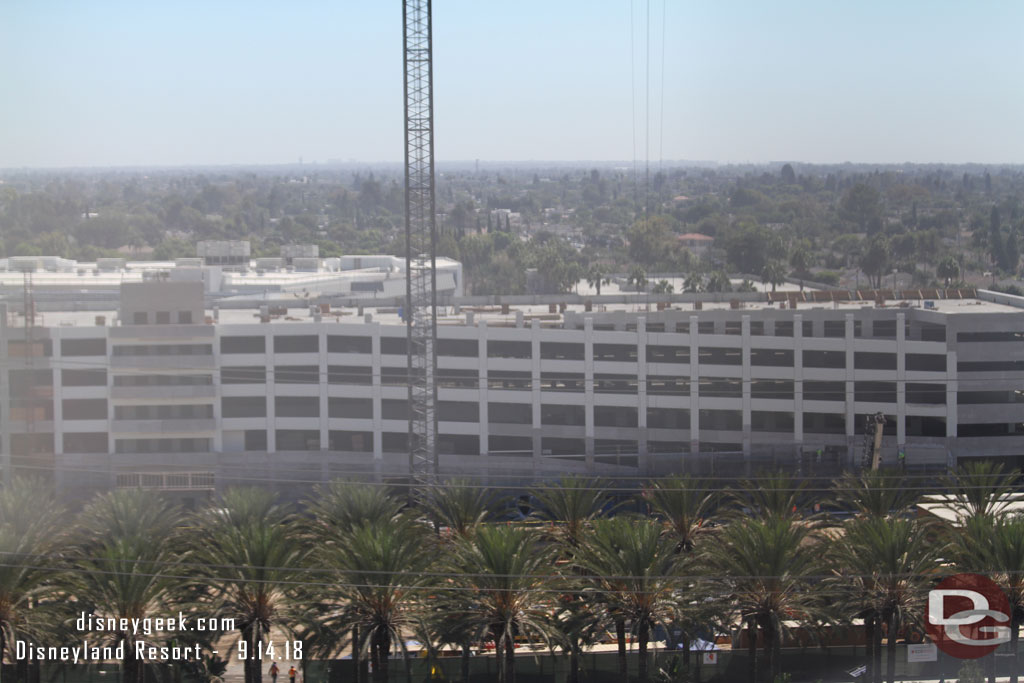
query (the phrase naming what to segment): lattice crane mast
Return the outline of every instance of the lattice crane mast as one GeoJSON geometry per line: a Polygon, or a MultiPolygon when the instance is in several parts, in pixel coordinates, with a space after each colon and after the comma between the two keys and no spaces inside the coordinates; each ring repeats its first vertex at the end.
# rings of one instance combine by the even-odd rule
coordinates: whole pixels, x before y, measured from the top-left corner
{"type": "Polygon", "coordinates": [[[403,0],[404,58],[406,277],[407,287],[404,314],[407,327],[407,358],[409,397],[409,449],[411,474],[418,483],[428,483],[436,477],[438,470],[436,442],[437,423],[436,416],[437,393],[435,381],[436,365],[436,237],[434,159],[434,130],[432,88],[432,32],[430,0],[403,0]]]}

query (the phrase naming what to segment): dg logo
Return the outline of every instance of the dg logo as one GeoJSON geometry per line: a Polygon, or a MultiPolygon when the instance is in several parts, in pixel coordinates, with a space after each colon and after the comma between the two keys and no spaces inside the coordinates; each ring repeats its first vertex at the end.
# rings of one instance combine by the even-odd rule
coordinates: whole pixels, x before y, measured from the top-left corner
{"type": "Polygon", "coordinates": [[[944,580],[929,592],[926,625],[927,632],[939,649],[951,656],[962,659],[976,659],[991,653],[1000,645],[1010,641],[1010,608],[1008,599],[1000,587],[985,576],[974,574],[957,574],[944,580]]]}

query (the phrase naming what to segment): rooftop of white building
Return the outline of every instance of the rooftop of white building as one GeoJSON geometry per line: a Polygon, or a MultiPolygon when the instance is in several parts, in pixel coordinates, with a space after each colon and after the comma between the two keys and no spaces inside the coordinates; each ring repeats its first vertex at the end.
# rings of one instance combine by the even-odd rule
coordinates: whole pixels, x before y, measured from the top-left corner
{"type": "MultiPolygon", "coordinates": [[[[744,294],[758,300],[739,300],[738,295],[718,294],[650,295],[643,297],[602,296],[587,304],[578,297],[502,297],[510,303],[490,303],[484,298],[465,298],[457,305],[438,306],[438,325],[474,325],[485,319],[490,327],[529,326],[535,318],[544,327],[562,327],[567,314],[600,316],[614,313],[653,316],[672,311],[698,315],[702,312],[729,311],[796,313],[811,311],[907,310],[918,309],[945,315],[967,315],[985,313],[1024,314],[1024,298],[986,291],[948,291],[946,297],[925,299],[923,295],[940,293],[916,290],[912,292],[889,292],[883,303],[871,297],[866,300],[831,300],[827,297],[850,296],[850,292],[777,292],[773,294],[744,294]],[[802,297],[793,311],[790,295],[802,297]],[[776,301],[766,300],[773,295],[776,301]]],[[[311,306],[307,299],[294,296],[239,307],[206,309],[208,322],[224,325],[257,324],[266,314],[266,323],[278,325],[319,320],[326,322],[355,323],[376,322],[387,325],[403,325],[399,308],[391,301],[386,305],[311,306]]],[[[38,314],[37,325],[53,327],[93,327],[100,318],[105,326],[117,325],[117,311],[46,311],[38,314]]],[[[20,316],[10,312],[10,324],[19,324],[20,316]]]]}

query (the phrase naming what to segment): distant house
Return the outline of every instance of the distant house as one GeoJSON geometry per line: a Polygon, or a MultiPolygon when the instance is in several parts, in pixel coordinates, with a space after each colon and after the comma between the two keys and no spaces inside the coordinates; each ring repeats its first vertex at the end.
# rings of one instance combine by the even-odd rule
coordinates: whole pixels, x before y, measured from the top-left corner
{"type": "Polygon", "coordinates": [[[686,233],[678,236],[677,239],[680,245],[688,249],[696,255],[701,257],[705,252],[713,246],[714,238],[710,236],[698,233],[686,233]]]}
{"type": "Polygon", "coordinates": [[[151,257],[154,251],[154,248],[149,246],[142,246],[126,245],[128,244],[118,247],[116,251],[121,254],[128,256],[140,257],[151,257]]]}

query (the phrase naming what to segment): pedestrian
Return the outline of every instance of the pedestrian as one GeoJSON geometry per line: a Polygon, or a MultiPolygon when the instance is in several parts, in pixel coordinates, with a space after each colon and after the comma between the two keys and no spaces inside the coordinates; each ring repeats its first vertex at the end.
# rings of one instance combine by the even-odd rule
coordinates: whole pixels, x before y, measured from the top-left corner
{"type": "Polygon", "coordinates": [[[272,683],[277,683],[277,678],[279,673],[279,669],[277,663],[273,662],[269,670],[269,674],[271,678],[272,683]]]}
{"type": "Polygon", "coordinates": [[[295,683],[297,674],[296,668],[292,665],[289,669],[288,673],[289,679],[289,683],[295,683]]]}

